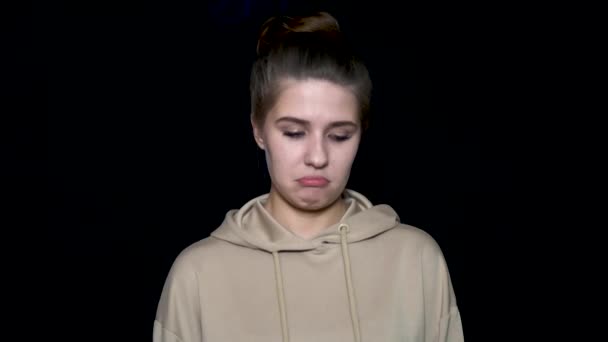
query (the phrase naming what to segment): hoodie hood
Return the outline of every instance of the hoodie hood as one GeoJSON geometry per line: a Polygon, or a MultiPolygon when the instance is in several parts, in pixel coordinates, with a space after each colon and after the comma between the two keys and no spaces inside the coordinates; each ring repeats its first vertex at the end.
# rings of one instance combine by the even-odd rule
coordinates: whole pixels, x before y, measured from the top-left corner
{"type": "Polygon", "coordinates": [[[346,225],[348,229],[348,243],[354,243],[371,238],[395,227],[399,224],[400,220],[396,212],[387,204],[373,205],[364,195],[349,189],[345,189],[342,195],[347,205],[347,209],[339,222],[326,228],[317,235],[309,239],[301,238],[277,222],[263,206],[270,194],[265,194],[252,199],[240,208],[228,211],[223,222],[210,236],[241,246],[254,249],[259,249],[270,252],[291,251],[303,251],[315,249],[324,243],[332,243],[339,244],[341,240],[340,226],[346,225]]]}

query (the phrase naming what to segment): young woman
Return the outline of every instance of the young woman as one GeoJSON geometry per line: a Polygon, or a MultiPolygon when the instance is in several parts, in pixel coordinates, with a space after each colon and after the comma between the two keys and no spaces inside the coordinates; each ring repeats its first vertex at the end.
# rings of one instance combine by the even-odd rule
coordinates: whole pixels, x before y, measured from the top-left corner
{"type": "Polygon", "coordinates": [[[321,11],[312,16],[271,18],[262,26],[257,48],[258,56],[251,73],[252,125],[255,142],[265,152],[271,183],[270,191],[225,214],[225,220],[210,236],[187,247],[174,261],[161,295],[153,331],[154,342],[279,341],[358,341],[463,341],[462,324],[447,266],[439,246],[432,237],[420,229],[401,223],[397,213],[387,204],[374,205],[363,195],[346,187],[362,134],[367,126],[371,84],[366,67],[349,49],[334,17],[321,11]]]}

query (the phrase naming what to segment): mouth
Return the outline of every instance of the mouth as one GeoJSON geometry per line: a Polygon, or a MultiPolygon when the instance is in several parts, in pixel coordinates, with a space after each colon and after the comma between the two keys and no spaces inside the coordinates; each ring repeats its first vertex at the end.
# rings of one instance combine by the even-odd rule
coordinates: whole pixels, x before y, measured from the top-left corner
{"type": "Polygon", "coordinates": [[[297,182],[301,185],[307,187],[321,187],[326,186],[329,182],[329,180],[323,177],[320,177],[317,176],[313,177],[304,177],[297,179],[297,182]]]}

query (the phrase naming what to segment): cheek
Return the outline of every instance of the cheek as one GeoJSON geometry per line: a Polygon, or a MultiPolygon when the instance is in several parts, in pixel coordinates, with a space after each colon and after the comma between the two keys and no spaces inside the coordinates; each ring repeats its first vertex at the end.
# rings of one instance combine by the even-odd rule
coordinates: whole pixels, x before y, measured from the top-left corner
{"type": "Polygon", "coordinates": [[[351,155],[342,155],[342,159],[338,161],[340,172],[342,172],[344,174],[349,173],[352,166],[353,160],[351,157],[351,155]]]}
{"type": "Polygon", "coordinates": [[[290,146],[290,145],[280,141],[274,140],[275,141],[270,141],[270,143],[265,151],[268,166],[275,175],[286,173],[293,169],[294,164],[297,164],[298,154],[299,153],[296,146],[290,146]]]}
{"type": "Polygon", "coordinates": [[[350,146],[347,148],[338,150],[335,154],[337,156],[334,160],[334,169],[338,172],[344,174],[348,174],[353,163],[357,152],[357,146],[350,146]]]}

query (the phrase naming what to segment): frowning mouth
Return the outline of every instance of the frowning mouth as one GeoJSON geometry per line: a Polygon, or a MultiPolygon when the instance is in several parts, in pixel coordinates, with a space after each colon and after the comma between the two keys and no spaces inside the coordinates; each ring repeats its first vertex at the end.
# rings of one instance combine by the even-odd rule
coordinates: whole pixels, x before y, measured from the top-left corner
{"type": "Polygon", "coordinates": [[[329,180],[323,177],[304,177],[297,179],[297,181],[300,185],[310,187],[321,187],[326,186],[329,182],[329,180]]]}

